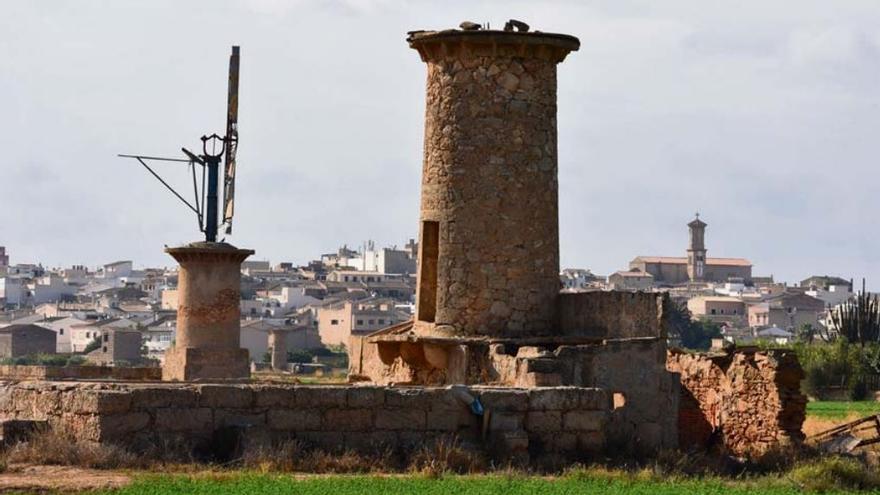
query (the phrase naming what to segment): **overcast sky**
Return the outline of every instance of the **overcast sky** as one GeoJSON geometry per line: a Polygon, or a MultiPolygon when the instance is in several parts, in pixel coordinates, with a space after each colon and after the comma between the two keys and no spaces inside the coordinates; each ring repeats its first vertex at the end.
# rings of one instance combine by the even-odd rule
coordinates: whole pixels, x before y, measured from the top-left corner
{"type": "MultiPolygon", "coordinates": [[[[869,278],[869,285],[880,287],[880,171],[880,4],[876,1],[556,1],[495,1],[310,0],[190,1],[0,1],[0,245],[6,245],[14,263],[40,261],[52,267],[133,259],[138,266],[172,264],[162,247],[199,239],[194,218],[136,163],[115,157],[118,152],[176,156],[181,146],[197,148],[199,135],[224,131],[227,58],[232,44],[242,45],[239,170],[235,232],[227,241],[257,250],[256,258],[303,263],[344,243],[404,244],[417,230],[424,105],[425,66],[403,40],[408,30],[450,28],[465,19],[501,27],[509,17],[527,21],[534,29],[576,35],[583,46],[559,67],[559,158],[561,254],[563,267],[584,267],[603,275],[624,267],[636,255],[684,256],[687,223],[698,209],[707,224],[708,256],[749,257],[756,273],[794,282],[814,273],[869,278]]],[[[185,165],[169,164],[158,167],[182,189],[189,191],[185,165]]]]}

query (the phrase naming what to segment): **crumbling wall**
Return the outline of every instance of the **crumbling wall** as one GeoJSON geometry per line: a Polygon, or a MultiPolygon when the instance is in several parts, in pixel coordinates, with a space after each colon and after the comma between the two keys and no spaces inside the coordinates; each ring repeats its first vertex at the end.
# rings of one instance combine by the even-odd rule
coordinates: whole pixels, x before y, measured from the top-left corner
{"type": "Polygon", "coordinates": [[[503,458],[559,454],[577,459],[604,449],[604,431],[611,406],[610,398],[604,390],[572,387],[525,389],[481,387],[419,387],[333,386],[149,384],[42,382],[0,384],[0,420],[46,420],[50,427],[87,441],[120,443],[136,446],[172,438],[185,440],[194,446],[210,441],[214,433],[229,427],[240,427],[246,441],[293,438],[327,450],[351,449],[371,453],[383,448],[418,448],[442,436],[453,436],[475,447],[485,446],[503,458]],[[479,398],[485,410],[484,416],[475,415],[462,395],[479,398]]]}
{"type": "Polygon", "coordinates": [[[572,336],[616,339],[649,337],[666,338],[664,308],[668,301],[668,296],[664,294],[641,292],[617,291],[595,291],[589,292],[559,294],[557,301],[558,309],[558,325],[561,335],[572,336]]]}
{"type": "Polygon", "coordinates": [[[610,340],[601,345],[560,346],[555,352],[564,384],[571,385],[603,388],[611,394],[615,406],[606,430],[609,444],[616,449],[641,453],[651,453],[661,449],[677,447],[677,413],[679,409],[679,385],[677,375],[668,371],[665,366],[666,354],[666,341],[654,338],[610,340]]]}
{"type": "Polygon", "coordinates": [[[712,354],[692,354],[673,349],[668,353],[667,369],[680,374],[681,398],[678,417],[679,425],[679,443],[681,448],[709,448],[718,446],[736,455],[745,456],[761,455],[773,447],[803,440],[802,425],[805,418],[806,397],[800,392],[800,382],[804,374],[794,352],[782,350],[761,351],[751,349],[712,354]]]}

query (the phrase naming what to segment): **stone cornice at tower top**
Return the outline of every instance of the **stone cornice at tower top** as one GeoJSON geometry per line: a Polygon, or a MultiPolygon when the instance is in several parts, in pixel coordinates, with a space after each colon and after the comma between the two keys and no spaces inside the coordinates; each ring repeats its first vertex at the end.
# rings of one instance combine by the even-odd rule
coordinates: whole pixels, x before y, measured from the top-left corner
{"type": "Polygon", "coordinates": [[[445,58],[454,58],[464,54],[475,56],[499,56],[532,57],[552,60],[558,63],[563,61],[569,52],[579,50],[580,42],[578,38],[570,35],[554,33],[489,30],[466,30],[451,29],[439,31],[412,31],[408,33],[407,40],[411,48],[417,50],[424,62],[445,58]]]}

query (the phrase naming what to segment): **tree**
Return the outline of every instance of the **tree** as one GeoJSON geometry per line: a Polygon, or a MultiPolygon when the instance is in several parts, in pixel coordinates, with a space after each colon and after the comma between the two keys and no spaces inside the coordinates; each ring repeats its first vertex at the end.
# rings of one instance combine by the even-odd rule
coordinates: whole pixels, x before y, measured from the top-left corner
{"type": "Polygon", "coordinates": [[[678,338],[682,347],[697,350],[705,350],[711,348],[711,339],[721,337],[720,327],[716,324],[708,321],[694,321],[690,312],[684,303],[672,303],[668,307],[666,315],[667,324],[669,329],[670,336],[678,338]]]}
{"type": "Polygon", "coordinates": [[[101,341],[100,337],[96,337],[83,349],[83,354],[87,354],[91,352],[100,348],[101,346],[101,341]]]}

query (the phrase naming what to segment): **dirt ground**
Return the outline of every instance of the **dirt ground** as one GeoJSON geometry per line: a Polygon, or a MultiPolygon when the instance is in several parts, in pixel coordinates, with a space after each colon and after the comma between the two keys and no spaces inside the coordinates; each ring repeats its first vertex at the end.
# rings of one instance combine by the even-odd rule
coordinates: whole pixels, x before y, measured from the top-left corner
{"type": "Polygon", "coordinates": [[[5,472],[0,473],[0,492],[24,491],[29,492],[82,491],[122,487],[131,481],[127,474],[115,471],[106,471],[65,466],[10,465],[5,472]]]}

